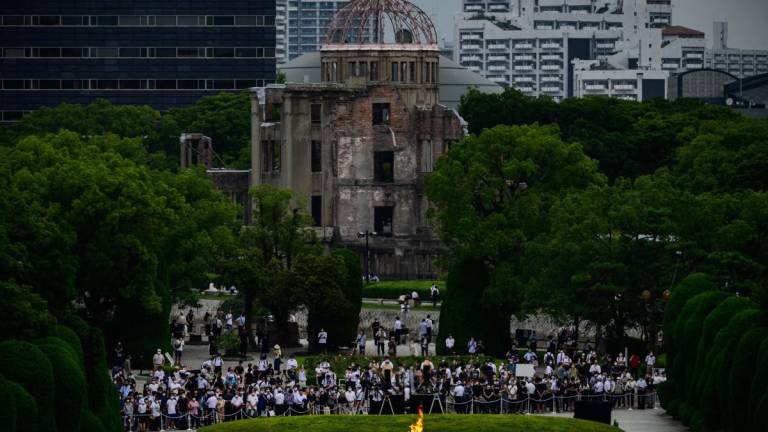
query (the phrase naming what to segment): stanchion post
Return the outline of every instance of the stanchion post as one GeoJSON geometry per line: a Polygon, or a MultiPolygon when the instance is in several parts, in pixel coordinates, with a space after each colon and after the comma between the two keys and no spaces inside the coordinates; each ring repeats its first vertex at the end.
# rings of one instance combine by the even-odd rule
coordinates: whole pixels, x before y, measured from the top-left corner
{"type": "Polygon", "coordinates": [[[500,405],[500,409],[499,414],[503,414],[503,397],[500,397],[500,401],[499,399],[500,405]]]}
{"type": "Polygon", "coordinates": [[[191,413],[187,412],[187,430],[192,430],[191,417],[191,413]]]}
{"type": "Polygon", "coordinates": [[[160,432],[165,431],[163,420],[163,416],[161,412],[160,417],[160,432]]]}

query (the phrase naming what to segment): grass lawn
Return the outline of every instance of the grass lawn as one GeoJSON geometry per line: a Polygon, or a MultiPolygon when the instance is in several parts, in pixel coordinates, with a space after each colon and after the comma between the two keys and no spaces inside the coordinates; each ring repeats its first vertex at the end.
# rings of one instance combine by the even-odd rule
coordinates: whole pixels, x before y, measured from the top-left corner
{"type": "MultiPolygon", "coordinates": [[[[355,416],[333,415],[331,416],[316,416],[282,417],[231,422],[203,428],[201,432],[328,432],[346,431],[367,432],[409,432],[408,426],[416,422],[416,415],[384,416],[355,416]]],[[[430,415],[424,417],[424,431],[429,432],[457,432],[461,431],[484,432],[618,432],[619,429],[603,424],[573,419],[535,416],[511,415],[430,415]]]]}
{"type": "MultiPolygon", "coordinates": [[[[400,310],[400,304],[382,304],[366,302],[362,302],[362,309],[381,310],[400,310]]],[[[440,306],[435,307],[430,303],[424,302],[421,306],[415,307],[410,307],[409,311],[440,311],[440,306]]]]}
{"type": "MultiPolygon", "coordinates": [[[[435,281],[427,280],[400,280],[398,281],[390,281],[372,282],[363,286],[363,298],[380,298],[397,300],[400,295],[416,291],[422,300],[426,300],[429,298],[430,288],[435,281]]],[[[444,281],[436,281],[438,287],[440,291],[441,297],[445,295],[446,289],[444,281]]]]}

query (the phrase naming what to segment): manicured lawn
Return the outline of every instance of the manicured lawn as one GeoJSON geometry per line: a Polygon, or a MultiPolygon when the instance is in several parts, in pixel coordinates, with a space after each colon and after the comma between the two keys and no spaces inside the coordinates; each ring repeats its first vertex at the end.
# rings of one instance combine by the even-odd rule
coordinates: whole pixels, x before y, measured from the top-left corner
{"type": "MultiPolygon", "coordinates": [[[[201,429],[201,432],[330,432],[344,431],[367,432],[408,432],[408,426],[416,422],[416,415],[386,416],[355,416],[334,415],[330,416],[317,416],[285,417],[248,420],[221,424],[201,429]]],[[[424,431],[429,432],[585,432],[618,432],[619,429],[606,425],[586,421],[563,418],[515,415],[427,415],[424,420],[424,431]]]]}
{"type": "MultiPolygon", "coordinates": [[[[365,302],[361,304],[363,309],[380,310],[400,310],[400,304],[382,304],[365,302]]],[[[431,302],[424,302],[421,306],[415,307],[411,306],[409,310],[412,311],[439,311],[441,306],[433,307],[431,302]]]]}
{"type": "MultiPolygon", "coordinates": [[[[430,288],[435,281],[427,280],[402,280],[398,281],[390,281],[372,282],[363,286],[363,298],[372,298],[397,299],[400,295],[416,291],[422,300],[429,299],[430,288]]],[[[441,297],[445,295],[445,281],[436,281],[438,287],[440,291],[441,297]]]]}

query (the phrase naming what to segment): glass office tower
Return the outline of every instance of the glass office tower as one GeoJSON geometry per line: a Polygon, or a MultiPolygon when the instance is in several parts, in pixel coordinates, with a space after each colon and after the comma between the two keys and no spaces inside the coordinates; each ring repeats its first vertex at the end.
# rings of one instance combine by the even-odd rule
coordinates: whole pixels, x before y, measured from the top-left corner
{"type": "Polygon", "coordinates": [[[26,112],[63,103],[86,104],[98,98],[105,98],[117,104],[146,104],[160,110],[192,104],[202,96],[272,83],[275,79],[275,0],[52,0],[46,1],[4,0],[0,14],[0,122],[16,121],[26,112]]]}

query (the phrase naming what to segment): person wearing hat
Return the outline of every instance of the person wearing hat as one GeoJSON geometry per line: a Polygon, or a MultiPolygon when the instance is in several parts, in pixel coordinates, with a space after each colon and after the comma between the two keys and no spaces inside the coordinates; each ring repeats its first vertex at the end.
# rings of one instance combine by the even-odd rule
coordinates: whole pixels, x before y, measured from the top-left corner
{"type": "Polygon", "coordinates": [[[153,356],[153,361],[154,369],[157,370],[161,370],[164,363],[164,357],[162,353],[162,350],[158,348],[156,352],[153,356]]]}

